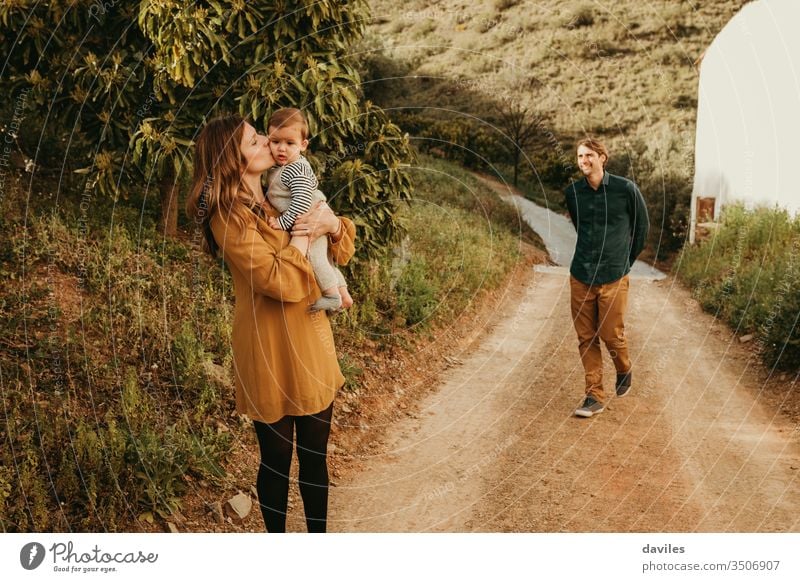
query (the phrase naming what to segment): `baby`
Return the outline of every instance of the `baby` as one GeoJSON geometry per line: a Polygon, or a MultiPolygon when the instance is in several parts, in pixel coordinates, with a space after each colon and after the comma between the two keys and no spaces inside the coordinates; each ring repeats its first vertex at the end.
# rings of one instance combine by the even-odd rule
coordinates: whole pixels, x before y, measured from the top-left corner
{"type": "MultiPolygon", "coordinates": [[[[308,147],[308,124],[301,111],[294,108],[284,108],[273,113],[268,122],[269,145],[276,164],[268,173],[268,198],[273,207],[282,214],[277,218],[269,217],[269,224],[274,229],[291,231],[297,217],[309,210],[314,202],[327,200],[318,187],[318,181],[308,161],[302,154],[308,147]]],[[[310,244],[309,259],[323,295],[310,309],[334,311],[351,306],[353,302],[342,274],[334,265],[328,255],[327,237],[321,236],[310,244]]]]}

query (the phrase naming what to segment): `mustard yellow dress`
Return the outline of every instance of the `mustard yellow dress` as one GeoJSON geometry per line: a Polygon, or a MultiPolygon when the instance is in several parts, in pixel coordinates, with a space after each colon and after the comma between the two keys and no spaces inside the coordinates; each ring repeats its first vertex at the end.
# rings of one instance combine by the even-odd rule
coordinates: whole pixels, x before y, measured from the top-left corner
{"type": "MultiPolygon", "coordinates": [[[[290,233],[270,228],[264,217],[251,212],[244,229],[216,212],[210,222],[212,232],[232,276],[235,298],[232,344],[236,399],[236,410],[252,419],[267,423],[276,422],[286,415],[310,415],[324,410],[333,402],[336,392],[345,382],[339,367],[329,320],[326,311],[308,312],[309,308],[321,295],[310,263],[300,251],[289,244],[290,233]]],[[[345,265],[354,253],[355,225],[343,217],[343,234],[338,242],[329,245],[336,264],[345,265]]],[[[267,216],[278,216],[277,212],[266,202],[263,207],[267,216]]]]}

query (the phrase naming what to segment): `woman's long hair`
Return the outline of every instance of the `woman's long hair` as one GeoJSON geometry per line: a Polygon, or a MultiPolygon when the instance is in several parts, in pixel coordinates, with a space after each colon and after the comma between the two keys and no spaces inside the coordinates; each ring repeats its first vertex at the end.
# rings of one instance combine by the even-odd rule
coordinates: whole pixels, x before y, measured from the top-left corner
{"type": "Polygon", "coordinates": [[[219,247],[211,232],[210,221],[217,211],[227,220],[232,218],[243,231],[247,216],[256,206],[254,194],[242,180],[247,161],[241,153],[240,145],[246,120],[239,115],[234,114],[215,118],[208,122],[196,140],[194,158],[194,171],[192,184],[186,203],[186,211],[189,218],[202,226],[205,243],[203,248],[216,258],[219,247]]]}

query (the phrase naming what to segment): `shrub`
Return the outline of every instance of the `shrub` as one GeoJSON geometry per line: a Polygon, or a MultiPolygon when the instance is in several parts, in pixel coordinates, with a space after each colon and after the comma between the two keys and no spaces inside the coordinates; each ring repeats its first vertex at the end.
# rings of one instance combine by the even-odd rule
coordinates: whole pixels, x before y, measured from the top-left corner
{"type": "MultiPolygon", "coordinates": [[[[160,240],[153,231],[140,232],[136,242],[124,224],[99,231],[90,226],[82,232],[58,213],[34,213],[25,219],[11,212],[3,212],[3,223],[9,234],[4,243],[3,266],[9,281],[20,281],[21,270],[36,275],[24,287],[16,282],[0,289],[0,330],[10,349],[0,351],[3,374],[25,379],[26,385],[4,381],[6,446],[0,447],[0,467],[18,467],[14,472],[0,470],[0,521],[5,531],[116,531],[128,527],[137,514],[168,514],[183,490],[187,471],[214,480],[222,475],[220,459],[230,443],[204,424],[223,406],[218,395],[221,384],[209,376],[210,361],[229,362],[230,305],[223,297],[229,279],[224,271],[208,267],[205,260],[195,272],[190,268],[199,253],[188,245],[160,240]],[[188,397],[182,400],[174,391],[173,363],[188,397]],[[75,283],[55,298],[52,288],[75,283]]],[[[64,216],[75,215],[65,201],[64,216]]]]}
{"type": "Polygon", "coordinates": [[[564,24],[567,28],[572,29],[594,25],[594,14],[595,10],[591,4],[584,3],[569,11],[565,19],[564,24]]]}
{"type": "MultiPolygon", "coordinates": [[[[189,410],[192,410],[195,418],[198,422],[202,422],[209,412],[219,405],[220,394],[218,389],[225,384],[218,381],[211,375],[209,366],[213,366],[210,356],[206,351],[203,343],[199,341],[190,322],[183,322],[179,331],[173,341],[172,348],[174,359],[175,379],[181,391],[181,398],[189,410]]],[[[227,370],[223,370],[223,374],[227,374],[227,370]]]]}
{"type": "Polygon", "coordinates": [[[646,201],[650,223],[647,246],[654,254],[657,261],[671,256],[682,248],[687,236],[691,195],[691,178],[679,172],[685,167],[673,159],[663,159],[658,166],[653,160],[659,158],[648,148],[648,144],[641,140],[633,140],[626,151],[618,153],[612,151],[607,167],[608,172],[630,178],[636,182],[646,201]]]}
{"type": "MultiPolygon", "coordinates": [[[[25,230],[21,217],[5,211],[0,218],[8,236],[0,243],[2,267],[10,283],[0,288],[0,330],[5,341],[0,357],[4,378],[4,421],[9,446],[0,447],[0,523],[5,531],[129,531],[135,518],[155,519],[176,509],[192,475],[214,483],[224,478],[223,461],[231,439],[208,419],[229,418],[232,398],[220,398],[222,382],[216,383],[209,365],[230,369],[230,277],[221,265],[201,257],[195,248],[180,242],[165,242],[152,231],[117,223],[113,230],[88,228],[83,234],[65,218],[40,219],[32,215],[25,230]],[[54,275],[82,281],[73,290],[75,304],[60,304],[50,312],[51,284],[39,278],[22,289],[20,272],[39,273],[52,262],[54,275]],[[70,364],[68,371],[37,363],[52,361],[53,354],[70,364]],[[45,413],[49,423],[36,424],[45,413]]],[[[420,215],[406,204],[398,219],[409,229],[408,261],[402,261],[393,287],[390,257],[360,262],[350,280],[357,303],[352,310],[335,319],[337,343],[354,344],[367,333],[392,337],[398,326],[418,321],[421,329],[459,313],[480,290],[497,284],[518,258],[519,221],[513,210],[462,168],[426,158],[427,172],[412,170],[419,176],[428,175],[419,205],[420,215]],[[443,216],[450,217],[441,233],[430,225],[443,216]]],[[[355,388],[361,373],[360,344],[341,354],[349,389],[355,388]]]]}
{"type": "Polygon", "coordinates": [[[343,389],[347,391],[353,391],[358,385],[358,379],[363,373],[363,369],[348,354],[340,353],[338,359],[340,368],[345,379],[345,383],[343,389]]]}
{"type": "Polygon", "coordinates": [[[0,530],[6,532],[12,529],[10,523],[7,523],[8,516],[11,514],[10,510],[9,499],[14,488],[14,480],[11,468],[0,464],[0,530]]]}
{"type": "Polygon", "coordinates": [[[794,370],[800,367],[800,335],[797,324],[800,313],[800,300],[796,291],[800,283],[800,219],[790,217],[785,210],[761,208],[749,212],[740,206],[733,205],[725,208],[719,229],[713,237],[696,245],[685,247],[676,266],[677,275],[695,290],[695,294],[704,309],[716,314],[739,334],[756,333],[756,347],[766,366],[794,370]]]}
{"type": "Polygon", "coordinates": [[[519,4],[519,0],[494,0],[494,6],[497,11],[500,12],[504,11],[510,8],[519,4]]]}
{"type": "Polygon", "coordinates": [[[430,280],[431,270],[424,258],[416,258],[405,266],[395,288],[398,310],[399,314],[403,317],[404,323],[411,326],[428,323],[435,311],[439,301],[439,290],[435,283],[430,280]]]}
{"type": "Polygon", "coordinates": [[[161,435],[148,426],[131,437],[129,456],[136,480],[134,486],[135,498],[144,511],[142,518],[152,521],[154,513],[166,518],[177,510],[180,506],[179,498],[185,488],[183,477],[189,468],[189,459],[186,448],[182,446],[181,436],[173,424],[161,435]]]}

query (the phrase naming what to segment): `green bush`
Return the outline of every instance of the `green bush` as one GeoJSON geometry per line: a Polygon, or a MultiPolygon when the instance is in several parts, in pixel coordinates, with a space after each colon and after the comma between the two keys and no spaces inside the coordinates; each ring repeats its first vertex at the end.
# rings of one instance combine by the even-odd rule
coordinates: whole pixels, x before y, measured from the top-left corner
{"type": "Polygon", "coordinates": [[[78,421],[74,431],[71,450],[64,451],[59,469],[58,493],[60,498],[69,500],[69,512],[80,521],[82,529],[95,529],[99,521],[107,529],[113,531],[124,525],[130,508],[136,506],[135,499],[128,498],[132,489],[132,469],[127,459],[128,437],[114,419],[109,419],[104,426],[91,426],[82,420],[78,421]]]}
{"type": "Polygon", "coordinates": [[[151,521],[155,512],[162,517],[167,517],[179,509],[180,505],[179,498],[186,488],[183,479],[189,468],[189,457],[186,448],[182,447],[175,426],[170,426],[162,435],[148,427],[133,435],[130,445],[130,459],[134,469],[135,483],[134,490],[135,498],[144,510],[143,518],[151,521]]]}
{"type": "Polygon", "coordinates": [[[184,321],[172,342],[172,350],[174,358],[174,365],[175,379],[187,399],[192,399],[201,394],[207,384],[204,369],[204,364],[208,358],[203,345],[198,339],[190,322],[184,321]]]}
{"type": "MultiPolygon", "coordinates": [[[[402,267],[395,286],[399,311],[409,325],[426,325],[432,321],[457,317],[480,291],[495,287],[518,259],[520,235],[496,218],[495,209],[507,210],[509,206],[498,200],[496,195],[485,196],[485,186],[475,185],[474,189],[461,185],[455,176],[450,176],[450,187],[426,190],[424,178],[419,183],[420,200],[413,204],[406,217],[409,232],[408,245],[408,260],[402,267]]],[[[447,180],[447,176],[438,176],[439,182],[447,180]]]]}
{"type": "Polygon", "coordinates": [[[345,379],[345,383],[343,389],[347,391],[351,391],[358,387],[360,377],[363,373],[363,369],[356,363],[352,357],[345,353],[340,353],[338,359],[340,368],[345,379]]]}
{"type": "Polygon", "coordinates": [[[0,467],[18,467],[14,472],[0,471],[0,521],[5,531],[116,531],[129,527],[132,519],[143,513],[167,514],[182,491],[187,471],[212,480],[222,475],[221,457],[230,444],[207,425],[210,418],[225,417],[233,406],[229,398],[219,397],[226,380],[210,376],[210,364],[230,365],[230,305],[225,296],[231,282],[226,272],[184,243],[165,243],[152,230],[139,231],[137,240],[125,224],[115,224],[114,229],[79,228],[67,200],[60,214],[33,209],[28,217],[19,216],[18,206],[3,199],[2,218],[7,234],[3,242],[2,268],[9,282],[0,289],[0,332],[5,341],[0,357],[4,378],[5,424],[8,446],[0,447],[0,467]],[[36,422],[46,415],[49,422],[36,422]],[[8,383],[5,377],[21,379],[8,383]]]}
{"type": "MultiPolygon", "coordinates": [[[[138,231],[135,226],[116,224],[113,230],[90,228],[82,233],[74,222],[59,216],[41,220],[41,212],[25,218],[14,212],[17,205],[3,203],[0,219],[8,235],[2,242],[2,266],[10,284],[0,287],[0,331],[5,342],[0,358],[3,374],[8,446],[0,447],[0,522],[5,531],[117,531],[131,529],[132,520],[165,517],[178,507],[192,475],[214,484],[224,478],[223,462],[230,445],[230,433],[217,431],[216,419],[229,418],[233,407],[228,380],[216,375],[230,370],[231,280],[223,265],[202,256],[192,245],[164,241],[151,230],[138,231]],[[71,302],[56,301],[51,293],[53,284],[70,284],[71,302]],[[52,274],[19,285],[22,272],[52,274]],[[43,365],[57,358],[62,366],[43,365]],[[45,414],[52,422],[36,424],[45,414]]],[[[378,350],[406,340],[396,331],[411,324],[423,330],[459,315],[482,289],[498,285],[517,259],[522,228],[514,210],[465,170],[443,161],[423,158],[423,167],[411,171],[425,183],[418,201],[404,207],[398,218],[408,233],[401,257],[393,262],[391,255],[357,263],[348,279],[357,304],[334,321],[343,371],[354,394],[363,370],[361,340],[379,338],[378,350]]]]}
{"type": "Polygon", "coordinates": [[[427,324],[433,315],[439,302],[439,289],[430,278],[432,271],[424,258],[415,258],[404,268],[395,288],[398,310],[407,325],[427,324]]]}
{"type": "Polygon", "coordinates": [[[470,172],[455,164],[427,156],[420,156],[420,165],[409,172],[415,182],[417,198],[397,217],[408,234],[386,261],[361,264],[348,281],[356,304],[333,324],[339,325],[337,343],[356,346],[365,339],[379,339],[381,347],[403,339],[393,331],[398,325],[426,329],[459,314],[477,294],[498,284],[519,258],[519,240],[525,240],[543,248],[541,241],[521,220],[514,207],[504,202],[470,172]]]}
{"type": "Polygon", "coordinates": [[[375,336],[387,337],[391,332],[392,311],[394,307],[392,289],[391,291],[388,258],[383,261],[373,260],[361,264],[358,268],[351,271],[348,281],[348,287],[355,300],[353,306],[345,312],[344,317],[335,319],[334,325],[341,325],[349,341],[356,343],[363,341],[364,337],[375,336]]]}
{"type": "Polygon", "coordinates": [[[692,184],[690,177],[675,170],[686,168],[673,160],[661,158],[658,164],[652,160],[659,158],[655,153],[649,150],[647,141],[633,140],[627,150],[618,153],[612,151],[606,170],[611,173],[624,176],[636,182],[646,201],[650,223],[647,246],[655,256],[656,260],[662,260],[675,254],[682,248],[687,238],[692,184]]]}
{"type": "Polygon", "coordinates": [[[791,217],[785,210],[761,208],[751,211],[736,205],[725,207],[720,227],[714,236],[693,246],[686,246],[680,256],[675,268],[679,277],[695,290],[695,294],[704,309],[717,315],[740,334],[754,333],[757,337],[756,346],[766,366],[790,370],[800,368],[800,335],[797,324],[800,306],[797,290],[800,286],[800,219],[791,217]]]}

